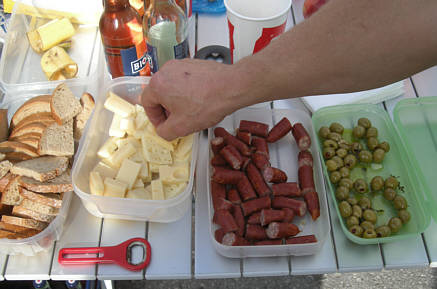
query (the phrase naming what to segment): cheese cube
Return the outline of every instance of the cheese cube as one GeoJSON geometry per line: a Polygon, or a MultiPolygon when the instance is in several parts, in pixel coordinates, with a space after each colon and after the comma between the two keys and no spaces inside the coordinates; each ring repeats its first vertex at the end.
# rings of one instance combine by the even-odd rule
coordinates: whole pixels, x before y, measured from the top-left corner
{"type": "Polygon", "coordinates": [[[135,104],[136,114],[135,123],[136,129],[140,129],[144,128],[149,124],[149,120],[142,106],[137,104],[136,106],[135,104]]]}
{"type": "Polygon", "coordinates": [[[97,153],[97,155],[101,158],[105,159],[106,158],[110,158],[117,149],[118,147],[115,141],[116,139],[115,137],[111,137],[107,139],[107,140],[102,146],[97,153]]]}
{"type": "Polygon", "coordinates": [[[159,176],[162,182],[166,184],[167,183],[177,183],[184,182],[188,181],[189,175],[188,163],[184,165],[173,166],[163,165],[159,166],[159,176]]]}
{"type": "Polygon", "coordinates": [[[137,178],[137,179],[134,184],[133,186],[134,190],[136,188],[143,188],[145,187],[143,181],[142,182],[141,178],[137,178]]]}
{"type": "Polygon", "coordinates": [[[191,152],[194,140],[194,134],[191,134],[180,139],[179,143],[174,152],[174,155],[177,156],[183,156],[190,152],[191,152]]]}
{"type": "Polygon", "coordinates": [[[184,191],[187,185],[187,183],[183,182],[182,183],[166,184],[164,184],[164,191],[165,197],[166,199],[170,199],[175,197],[184,191]]]}
{"type": "Polygon", "coordinates": [[[160,165],[156,163],[150,162],[148,163],[149,165],[150,172],[155,173],[159,173],[159,169],[160,165]]]}
{"type": "Polygon", "coordinates": [[[115,177],[117,173],[117,169],[114,168],[108,165],[101,161],[93,168],[93,172],[94,171],[99,173],[101,177],[106,178],[104,177],[114,178],[116,178],[115,177]]]}
{"type": "Polygon", "coordinates": [[[172,160],[171,151],[161,146],[153,140],[143,135],[141,138],[142,147],[143,149],[143,153],[146,158],[147,161],[152,162],[159,164],[171,164],[172,160]]]}
{"type": "Polygon", "coordinates": [[[172,143],[162,138],[158,135],[156,133],[152,133],[146,130],[143,132],[142,141],[144,137],[145,138],[149,140],[150,142],[154,143],[159,146],[167,150],[172,151],[174,150],[172,143]]]}
{"type": "Polygon", "coordinates": [[[116,177],[116,180],[123,182],[128,184],[128,190],[132,189],[141,168],[141,164],[132,161],[128,159],[124,159],[116,177]]]}
{"type": "Polygon", "coordinates": [[[147,191],[144,187],[142,188],[138,188],[128,191],[126,195],[126,198],[141,199],[151,200],[152,198],[151,192],[147,191]]]}
{"type": "Polygon", "coordinates": [[[129,159],[135,162],[140,163],[144,162],[143,154],[142,154],[141,150],[137,150],[139,151],[136,151],[136,153],[129,157],[129,159]]]}
{"type": "Polygon", "coordinates": [[[125,131],[120,129],[120,122],[122,118],[118,115],[114,114],[109,131],[109,136],[118,137],[122,138],[123,137],[124,137],[126,133],[125,131]]]}
{"type": "Polygon", "coordinates": [[[122,118],[120,121],[120,129],[125,131],[128,135],[132,135],[134,133],[135,129],[135,120],[133,117],[129,117],[127,118],[122,118]]]}
{"type": "Polygon", "coordinates": [[[136,129],[133,134],[132,136],[136,139],[140,140],[142,136],[145,132],[145,128],[141,128],[143,129],[136,129]]]}
{"type": "Polygon", "coordinates": [[[90,192],[91,194],[96,195],[102,196],[104,193],[104,189],[105,189],[103,181],[99,173],[100,172],[93,171],[91,172],[90,173],[89,180],[90,192]]]}
{"type": "Polygon", "coordinates": [[[124,159],[128,158],[134,154],[137,151],[135,147],[130,143],[126,143],[126,144],[120,147],[119,148],[113,155],[112,159],[111,159],[113,166],[118,168],[121,164],[124,159]]]}
{"type": "Polygon", "coordinates": [[[120,181],[109,178],[105,178],[104,183],[104,196],[115,197],[123,198],[124,197],[127,190],[128,184],[120,181]]]}
{"type": "Polygon", "coordinates": [[[163,185],[161,181],[162,180],[156,179],[158,180],[154,180],[151,182],[152,194],[152,199],[155,200],[165,200],[165,197],[163,189],[163,185]]]}
{"type": "Polygon", "coordinates": [[[111,92],[110,91],[108,97],[104,103],[104,107],[109,110],[120,116],[125,118],[135,114],[135,106],[123,99],[117,95],[111,92]]]}
{"type": "Polygon", "coordinates": [[[130,143],[135,146],[133,147],[140,148],[141,148],[141,142],[137,139],[131,136],[127,136],[129,137],[121,138],[117,138],[115,139],[115,143],[116,143],[118,147],[120,147],[126,144],[126,143],[130,143]]]}
{"type": "Polygon", "coordinates": [[[141,165],[141,168],[138,177],[141,178],[142,181],[146,182],[150,182],[151,180],[151,173],[149,168],[149,164],[147,162],[143,162],[141,165]]]}
{"type": "Polygon", "coordinates": [[[174,164],[178,164],[189,163],[191,160],[191,151],[190,151],[184,155],[177,155],[173,154],[173,158],[174,164]]]}

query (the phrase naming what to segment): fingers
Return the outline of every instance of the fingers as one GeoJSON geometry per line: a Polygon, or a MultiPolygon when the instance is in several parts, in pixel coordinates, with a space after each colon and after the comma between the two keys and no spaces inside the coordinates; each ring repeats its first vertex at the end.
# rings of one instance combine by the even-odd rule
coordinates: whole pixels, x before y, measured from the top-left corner
{"type": "Polygon", "coordinates": [[[156,101],[152,91],[151,91],[149,87],[145,87],[141,95],[141,99],[140,101],[142,104],[149,119],[155,127],[164,122],[167,118],[166,112],[162,105],[156,101]]]}
{"type": "Polygon", "coordinates": [[[157,126],[156,127],[156,131],[158,135],[167,140],[170,141],[177,138],[177,137],[181,137],[187,135],[192,132],[189,127],[184,125],[184,122],[181,122],[181,120],[175,117],[170,116],[167,120],[161,123],[157,126]]]}

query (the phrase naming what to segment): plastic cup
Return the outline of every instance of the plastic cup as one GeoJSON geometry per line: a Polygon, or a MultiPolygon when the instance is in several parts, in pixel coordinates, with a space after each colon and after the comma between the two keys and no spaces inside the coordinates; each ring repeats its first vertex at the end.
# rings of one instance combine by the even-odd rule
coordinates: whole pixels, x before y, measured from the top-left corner
{"type": "Polygon", "coordinates": [[[289,10],[291,6],[291,0],[223,0],[227,11],[227,16],[229,29],[230,45],[232,64],[238,61],[242,58],[256,53],[264,48],[274,39],[284,32],[289,10]]]}

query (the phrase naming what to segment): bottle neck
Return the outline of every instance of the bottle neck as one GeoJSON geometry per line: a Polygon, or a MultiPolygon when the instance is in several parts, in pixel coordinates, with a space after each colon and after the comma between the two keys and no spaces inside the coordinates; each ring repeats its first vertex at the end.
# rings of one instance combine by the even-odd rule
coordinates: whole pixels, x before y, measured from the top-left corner
{"type": "MultiPolygon", "coordinates": [[[[176,5],[176,4],[175,0],[150,0],[150,4],[154,6],[156,6],[160,4],[167,4],[176,5]]],[[[144,1],[147,2],[149,1],[144,1]]]]}
{"type": "Polygon", "coordinates": [[[126,8],[130,6],[129,1],[130,0],[104,0],[104,5],[105,9],[113,10],[117,10],[126,8]]]}

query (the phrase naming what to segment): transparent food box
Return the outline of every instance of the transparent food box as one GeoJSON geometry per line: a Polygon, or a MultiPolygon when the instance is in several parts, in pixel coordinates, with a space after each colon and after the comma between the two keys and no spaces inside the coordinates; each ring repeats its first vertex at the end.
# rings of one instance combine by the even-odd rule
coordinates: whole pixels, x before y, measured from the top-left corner
{"type": "MultiPolygon", "coordinates": [[[[421,180],[421,173],[414,164],[412,160],[412,151],[404,145],[405,135],[399,136],[388,114],[381,106],[369,104],[354,104],[327,107],[318,110],[312,116],[314,128],[317,132],[323,126],[329,127],[332,122],[339,122],[346,129],[342,136],[348,135],[352,138],[351,129],[357,125],[358,118],[368,118],[378,131],[378,142],[387,141],[391,148],[385,155],[382,164],[360,165],[351,170],[351,179],[363,178],[369,186],[369,192],[363,194],[350,191],[358,200],[363,197],[368,197],[372,203],[372,207],[377,213],[377,220],[375,227],[386,225],[391,217],[398,217],[397,211],[392,202],[385,199],[381,191],[371,192],[370,185],[371,179],[376,176],[381,176],[384,180],[390,176],[397,177],[401,187],[396,190],[398,195],[403,196],[407,201],[411,218],[409,222],[403,224],[399,232],[392,234],[388,237],[364,238],[355,236],[348,230],[345,218],[341,216],[335,194],[336,187],[330,180],[325,161],[322,162],[324,174],[328,184],[328,188],[344,234],[352,241],[359,244],[366,244],[385,243],[416,236],[425,230],[430,221],[429,214],[425,207],[424,190],[421,180]]],[[[316,142],[321,153],[323,149],[323,141],[318,136],[316,142]]],[[[421,138],[415,135],[415,141],[421,138]]],[[[364,149],[366,144],[361,139],[364,149]]],[[[408,131],[413,134],[413,129],[408,131]]]]}
{"type": "Polygon", "coordinates": [[[193,181],[198,148],[198,134],[195,134],[191,157],[190,168],[189,181],[185,190],[175,197],[167,200],[151,200],[122,198],[94,195],[90,194],[89,181],[89,174],[98,162],[100,160],[97,155],[98,151],[108,138],[108,131],[114,114],[103,106],[108,92],[111,91],[117,95],[135,104],[144,87],[149,81],[149,77],[121,77],[109,82],[102,92],[100,97],[96,103],[95,111],[89,123],[89,128],[83,142],[83,147],[73,169],[72,176],[75,193],[80,197],[85,208],[92,214],[98,217],[159,222],[171,222],[180,219],[191,208],[193,181]]]}
{"type": "MultiPolygon", "coordinates": [[[[31,16],[23,13],[29,13],[28,9],[20,9],[20,3],[17,3],[14,7],[0,61],[0,80],[6,91],[12,91],[38,89],[44,88],[51,85],[54,86],[64,81],[49,81],[43,71],[40,63],[42,55],[35,52],[30,45],[26,33],[44,23],[49,21],[55,17],[72,16],[61,11],[53,11],[45,17],[47,10],[35,8],[38,12],[39,16],[31,16]]],[[[79,23],[72,21],[76,31],[72,38],[71,47],[67,49],[67,54],[78,64],[78,71],[76,77],[65,81],[69,84],[74,83],[87,82],[98,79],[98,68],[101,51],[101,41],[97,21],[86,23],[79,23]]],[[[56,1],[52,7],[60,7],[59,1],[56,1]]],[[[31,3],[36,5],[39,3],[31,3]]],[[[44,5],[49,5],[49,2],[44,5]]]]}
{"type": "MultiPolygon", "coordinates": [[[[268,109],[247,108],[238,111],[224,119],[217,127],[223,127],[230,133],[235,135],[235,129],[239,127],[240,120],[246,120],[262,122],[268,124],[270,129],[284,117],[287,117],[292,124],[298,122],[302,123],[310,135],[313,141],[310,149],[314,159],[314,179],[316,190],[318,194],[320,206],[320,217],[314,222],[308,212],[302,217],[294,216],[293,223],[298,226],[301,232],[295,236],[314,235],[318,241],[314,243],[300,244],[267,245],[259,246],[228,246],[217,242],[214,236],[214,231],[220,227],[213,223],[214,209],[212,203],[210,183],[212,172],[212,167],[209,162],[213,156],[213,151],[209,148],[209,157],[208,159],[209,169],[207,173],[208,194],[209,228],[211,241],[217,252],[224,256],[233,258],[256,257],[282,256],[293,255],[299,256],[315,254],[320,250],[330,233],[330,225],[327,202],[321,166],[318,156],[318,150],[310,116],[305,112],[295,109],[276,109],[272,110],[268,109]]],[[[299,150],[291,132],[275,143],[269,144],[270,158],[271,166],[280,168],[288,175],[288,182],[298,182],[298,156],[299,150]]],[[[213,128],[209,129],[208,137],[209,143],[214,137],[213,128]]]]}

